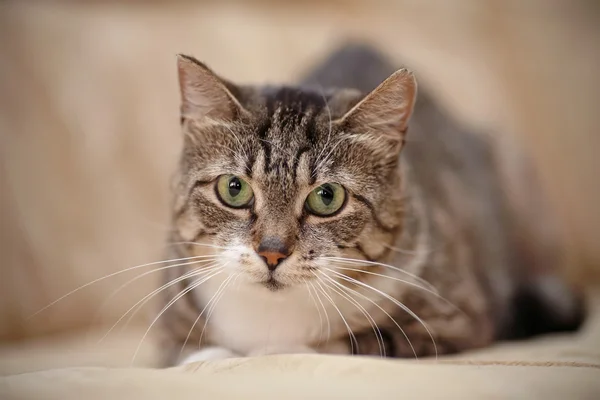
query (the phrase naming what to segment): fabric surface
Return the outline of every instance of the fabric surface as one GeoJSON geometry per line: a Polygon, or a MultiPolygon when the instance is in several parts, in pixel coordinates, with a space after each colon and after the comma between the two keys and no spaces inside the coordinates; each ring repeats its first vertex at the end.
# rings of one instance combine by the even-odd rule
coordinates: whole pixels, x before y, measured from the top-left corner
{"type": "Polygon", "coordinates": [[[600,399],[600,303],[595,295],[590,304],[591,315],[582,331],[576,334],[550,336],[522,342],[499,344],[490,348],[437,360],[383,360],[374,358],[313,355],[291,355],[250,358],[198,363],[163,370],[139,367],[151,365],[157,350],[151,346],[142,347],[136,358],[138,367],[129,368],[131,350],[139,345],[140,333],[132,332],[93,350],[85,350],[82,339],[68,338],[61,347],[55,342],[33,346],[25,344],[21,350],[0,351],[0,369],[6,376],[0,378],[0,399],[129,399],[255,399],[300,399],[313,398],[340,399],[441,398],[482,399],[508,398],[531,399],[600,399]]]}

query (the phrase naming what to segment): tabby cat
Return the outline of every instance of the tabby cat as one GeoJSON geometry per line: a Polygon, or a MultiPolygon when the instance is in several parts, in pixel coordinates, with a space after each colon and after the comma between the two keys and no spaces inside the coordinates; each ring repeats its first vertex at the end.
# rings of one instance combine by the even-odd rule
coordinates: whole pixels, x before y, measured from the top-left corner
{"type": "Polygon", "coordinates": [[[173,232],[168,240],[173,267],[166,269],[165,302],[161,311],[168,364],[223,358],[288,353],[360,354],[399,357],[435,356],[488,345],[496,339],[544,331],[576,328],[583,318],[579,301],[553,273],[559,257],[539,268],[532,265],[549,259],[518,242],[515,217],[503,192],[494,154],[485,140],[464,130],[421,92],[418,97],[414,74],[405,69],[395,71],[380,54],[365,46],[351,45],[337,51],[298,86],[241,86],[230,83],[190,56],[178,56],[184,146],[174,189],[173,232]]]}

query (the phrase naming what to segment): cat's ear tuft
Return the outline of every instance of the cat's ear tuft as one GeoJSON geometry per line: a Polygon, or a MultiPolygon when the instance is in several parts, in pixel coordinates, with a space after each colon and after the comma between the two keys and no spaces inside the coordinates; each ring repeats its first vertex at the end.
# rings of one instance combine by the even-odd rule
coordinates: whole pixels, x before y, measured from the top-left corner
{"type": "Polygon", "coordinates": [[[412,114],[416,98],[417,86],[413,73],[405,69],[397,71],[366,96],[341,118],[340,122],[350,131],[359,134],[366,134],[380,142],[384,142],[388,139],[401,145],[403,143],[409,120],[412,114]]]}
{"type": "Polygon", "coordinates": [[[177,62],[179,82],[181,98],[181,114],[182,120],[187,119],[202,120],[206,118],[217,121],[233,121],[244,111],[243,108],[229,89],[225,81],[218,76],[209,68],[203,63],[190,56],[179,54],[177,57],[177,62]]]}

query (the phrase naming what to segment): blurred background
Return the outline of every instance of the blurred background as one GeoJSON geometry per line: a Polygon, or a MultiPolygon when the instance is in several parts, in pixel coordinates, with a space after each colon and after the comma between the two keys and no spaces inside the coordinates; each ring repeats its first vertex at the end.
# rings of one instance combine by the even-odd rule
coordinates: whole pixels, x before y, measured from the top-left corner
{"type": "MultiPolygon", "coordinates": [[[[353,39],[373,44],[399,64],[414,68],[422,88],[429,91],[455,118],[495,140],[499,154],[506,160],[507,187],[516,201],[534,207],[541,201],[553,211],[570,254],[564,273],[572,281],[588,284],[599,281],[600,261],[600,131],[600,42],[600,3],[593,1],[522,0],[518,1],[286,1],[106,1],[4,1],[0,3],[0,372],[67,364],[118,364],[129,360],[132,352],[121,352],[119,343],[108,341],[95,349],[86,345],[93,340],[64,341],[65,337],[87,338],[94,326],[110,325],[154,286],[159,274],[149,275],[106,301],[112,292],[137,274],[120,274],[80,290],[30,319],[32,314],[80,285],[125,268],[161,259],[168,230],[169,186],[180,146],[176,65],[176,53],[192,54],[229,79],[241,83],[290,83],[343,42],[353,39]],[[521,154],[529,155],[548,198],[531,198],[522,179],[521,154]],[[66,352],[72,356],[70,362],[58,358],[66,352]],[[39,345],[45,352],[31,353],[39,345]],[[107,356],[108,349],[119,356],[107,356]]],[[[151,347],[140,356],[141,363],[149,363],[154,354],[151,347]]],[[[131,322],[145,328],[144,312],[131,322]]]]}

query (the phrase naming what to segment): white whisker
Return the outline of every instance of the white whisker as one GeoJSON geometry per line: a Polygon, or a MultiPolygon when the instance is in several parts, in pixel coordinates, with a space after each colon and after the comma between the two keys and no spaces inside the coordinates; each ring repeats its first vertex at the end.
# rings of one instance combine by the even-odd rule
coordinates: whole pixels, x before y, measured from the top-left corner
{"type": "Polygon", "coordinates": [[[337,293],[342,297],[355,306],[365,317],[369,323],[375,335],[378,345],[379,349],[379,353],[382,358],[386,356],[384,341],[382,334],[376,322],[364,307],[356,300],[350,296],[346,292],[345,294],[346,289],[344,286],[335,281],[329,277],[323,274],[323,275],[327,277],[329,281],[333,282],[337,287],[326,284],[328,283],[322,282],[325,284],[337,293]]]}
{"type": "Polygon", "coordinates": [[[331,149],[327,155],[321,160],[315,166],[311,176],[313,179],[316,175],[317,171],[321,169],[323,165],[325,165],[329,160],[329,159],[337,148],[346,138],[341,138],[331,149]]]}
{"type": "Polygon", "coordinates": [[[214,301],[208,311],[206,319],[198,341],[198,347],[202,346],[201,345],[202,339],[208,323],[218,303],[224,295],[228,286],[232,280],[240,274],[239,272],[238,275],[230,275],[223,283],[221,288],[220,286],[216,293],[213,297],[214,301]]]}
{"type": "MultiPolygon", "coordinates": [[[[357,291],[351,288],[345,287],[347,290],[368,301],[378,308],[381,311],[392,321],[402,334],[407,341],[416,359],[418,359],[417,354],[408,336],[398,323],[387,311],[374,301],[368,297],[357,291]]],[[[320,273],[330,279],[338,285],[341,285],[341,283],[337,282],[322,272],[320,273]]]]}
{"type": "Polygon", "coordinates": [[[324,312],[327,325],[327,337],[326,344],[328,344],[330,339],[331,333],[331,325],[327,310],[322,301],[316,288],[312,282],[308,282],[312,288],[320,305],[324,312]]]}
{"type": "Polygon", "coordinates": [[[85,284],[80,286],[55,300],[49,304],[28,317],[28,320],[32,318],[56,304],[64,299],[69,296],[85,288],[109,278],[119,275],[126,272],[150,266],[173,262],[197,259],[212,257],[215,256],[193,256],[182,258],[158,261],[135,266],[131,267],[121,270],[115,272],[93,280],[85,284]]]}
{"type": "Polygon", "coordinates": [[[243,152],[243,157],[244,155],[245,159],[239,159],[242,157],[238,157],[238,160],[243,162],[250,159],[248,156],[246,149],[242,144],[241,140],[239,138],[235,133],[229,126],[225,125],[222,126],[225,126],[235,139],[237,142],[239,146],[241,151],[243,152]]]}
{"type": "Polygon", "coordinates": [[[212,266],[208,266],[197,268],[170,281],[146,295],[127,310],[111,327],[97,343],[101,343],[114,329],[123,319],[133,311],[127,320],[124,326],[128,325],[136,313],[152,298],[164,290],[179,282],[191,277],[198,276],[208,273],[214,270],[214,265],[212,266]]]}
{"type": "MultiPolygon", "coordinates": [[[[375,265],[385,267],[399,272],[407,275],[423,286],[427,287],[431,292],[438,293],[437,289],[429,282],[424,279],[401,268],[387,264],[374,261],[365,260],[348,258],[342,257],[332,257],[326,256],[320,258],[327,260],[331,260],[343,263],[359,265],[375,265]]],[[[417,284],[406,281],[404,282],[415,286],[417,284]]],[[[423,288],[420,286],[416,286],[418,287],[423,288]]]]}
{"type": "Polygon", "coordinates": [[[195,327],[204,313],[210,305],[213,300],[217,295],[220,289],[224,284],[226,282],[223,282],[219,287],[215,293],[199,313],[187,334],[184,342],[181,347],[180,352],[180,357],[183,352],[195,327]]]}
{"type": "Polygon", "coordinates": [[[319,327],[320,325],[319,334],[319,339],[317,347],[322,343],[323,329],[323,319],[321,311],[322,310],[318,307],[317,302],[311,290],[311,287],[309,286],[309,282],[305,280],[304,284],[305,283],[309,297],[316,309],[319,317],[319,327]]]}
{"type": "Polygon", "coordinates": [[[386,275],[364,270],[353,268],[343,267],[335,265],[334,267],[340,270],[346,270],[358,272],[376,276],[397,281],[403,283],[416,287],[422,290],[435,296],[441,300],[445,302],[455,310],[465,315],[464,311],[444,297],[437,292],[405,280],[398,278],[386,275]]]}
{"type": "Polygon", "coordinates": [[[317,280],[315,283],[320,287],[321,291],[326,298],[331,304],[340,316],[343,322],[347,329],[351,346],[351,354],[358,354],[359,352],[358,342],[353,332],[339,308],[335,303],[332,297],[328,294],[326,292],[321,284],[322,280],[314,271],[311,271],[317,280]],[[356,348],[356,353],[354,352],[354,348],[356,348]]]}
{"type": "Polygon", "coordinates": [[[328,268],[325,268],[329,271],[337,275],[341,278],[345,280],[359,285],[378,293],[389,300],[402,309],[421,324],[424,328],[428,334],[433,344],[436,358],[437,360],[438,354],[437,345],[433,335],[425,322],[419,317],[409,308],[401,302],[396,299],[388,294],[384,292],[365,283],[333,270],[328,268]]]}
{"type": "Polygon", "coordinates": [[[240,276],[244,275],[242,273],[238,273],[235,278],[231,285],[231,286],[237,288],[235,289],[239,289],[239,285],[238,283],[240,276]],[[238,284],[238,286],[237,287],[234,285],[238,284]]]}
{"type": "Polygon", "coordinates": [[[218,271],[213,273],[207,277],[200,278],[183,290],[166,304],[159,313],[154,319],[142,337],[133,355],[131,363],[132,365],[143,343],[149,332],[154,325],[167,309],[171,307],[174,303],[180,299],[188,293],[201,285],[218,274],[222,273],[223,268],[221,267],[218,271]]]}
{"type": "Polygon", "coordinates": [[[127,286],[136,281],[148,275],[161,271],[172,268],[188,265],[203,263],[208,263],[216,261],[216,257],[212,257],[209,259],[205,259],[196,261],[192,261],[184,263],[180,263],[172,265],[169,265],[158,268],[153,269],[150,271],[145,272],[129,280],[113,291],[109,295],[98,308],[95,314],[97,315],[92,319],[97,320],[99,314],[101,314],[103,309],[105,308],[113,297],[127,286]]]}

